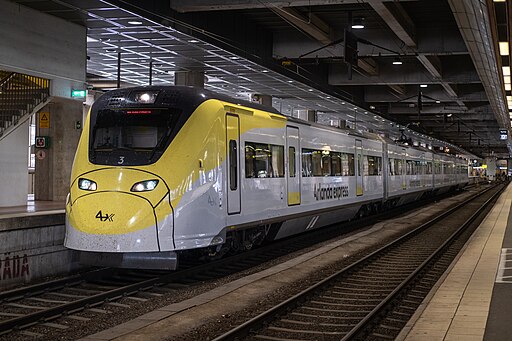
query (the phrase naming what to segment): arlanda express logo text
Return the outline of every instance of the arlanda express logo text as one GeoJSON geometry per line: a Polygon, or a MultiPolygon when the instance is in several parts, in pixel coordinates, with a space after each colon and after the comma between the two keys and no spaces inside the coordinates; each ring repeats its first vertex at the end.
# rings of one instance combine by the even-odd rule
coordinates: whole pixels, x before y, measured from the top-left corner
{"type": "Polygon", "coordinates": [[[348,185],[332,184],[314,184],[314,197],[318,200],[338,199],[350,196],[349,195],[349,189],[348,185]]]}

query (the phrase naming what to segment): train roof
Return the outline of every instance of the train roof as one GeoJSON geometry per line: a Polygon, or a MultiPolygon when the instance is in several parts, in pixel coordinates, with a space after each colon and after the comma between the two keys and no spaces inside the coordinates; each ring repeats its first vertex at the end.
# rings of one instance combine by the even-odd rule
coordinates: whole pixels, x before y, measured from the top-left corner
{"type": "MultiPolygon", "coordinates": [[[[202,88],[186,86],[140,86],[114,90],[107,92],[96,101],[94,105],[104,108],[131,107],[141,107],[141,103],[135,101],[131,98],[131,94],[143,91],[160,91],[154,103],[149,104],[152,106],[174,105],[183,108],[184,112],[192,112],[203,102],[210,99],[215,99],[255,109],[273,113],[280,114],[275,108],[244,100],[231,97],[213,92],[202,88]]],[[[144,107],[146,104],[142,104],[144,107]]]]}

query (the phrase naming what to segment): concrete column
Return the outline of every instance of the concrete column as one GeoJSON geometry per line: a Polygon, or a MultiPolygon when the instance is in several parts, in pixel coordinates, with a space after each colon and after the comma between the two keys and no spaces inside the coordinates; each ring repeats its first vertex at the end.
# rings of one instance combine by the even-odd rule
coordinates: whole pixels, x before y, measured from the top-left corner
{"type": "Polygon", "coordinates": [[[188,86],[192,86],[197,87],[204,88],[204,71],[179,71],[175,72],[175,85],[188,86]]]}
{"type": "Polygon", "coordinates": [[[26,205],[27,201],[28,187],[28,156],[29,134],[29,121],[24,122],[26,123],[21,124],[0,142],[0,207],[26,205]]]}
{"type": "Polygon", "coordinates": [[[497,170],[496,159],[494,158],[487,158],[485,159],[485,163],[487,166],[486,173],[488,177],[489,180],[495,180],[496,176],[496,168],[497,170]]]}
{"type": "Polygon", "coordinates": [[[252,94],[251,97],[251,101],[257,103],[267,106],[272,107],[272,96],[263,94],[252,94]]]}
{"type": "Polygon", "coordinates": [[[38,152],[40,149],[36,149],[35,186],[35,200],[64,201],[69,191],[71,169],[77,145],[82,129],[77,129],[76,122],[82,120],[83,110],[83,106],[82,102],[63,98],[57,98],[40,111],[42,112],[49,113],[50,124],[50,128],[41,128],[39,125],[39,113],[37,116],[36,136],[49,136],[50,143],[48,148],[43,149],[44,157],[38,152]]]}

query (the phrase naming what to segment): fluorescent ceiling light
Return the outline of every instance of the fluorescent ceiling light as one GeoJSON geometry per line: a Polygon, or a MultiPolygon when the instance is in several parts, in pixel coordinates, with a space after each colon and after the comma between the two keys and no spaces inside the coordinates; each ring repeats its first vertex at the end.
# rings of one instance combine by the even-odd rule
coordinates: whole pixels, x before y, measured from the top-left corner
{"type": "Polygon", "coordinates": [[[134,25],[141,25],[144,24],[140,21],[128,21],[129,24],[134,25]]]}
{"type": "Polygon", "coordinates": [[[395,58],[392,63],[394,65],[401,65],[403,64],[401,60],[399,58],[395,58]]]}
{"type": "Polygon", "coordinates": [[[362,17],[355,17],[353,20],[352,26],[350,26],[354,29],[361,29],[365,28],[364,24],[363,23],[364,18],[362,17]]]}
{"type": "Polygon", "coordinates": [[[426,84],[421,84],[420,87],[422,88],[426,88],[429,86],[426,84]]]}
{"type": "Polygon", "coordinates": [[[500,55],[504,56],[508,56],[509,54],[509,43],[507,42],[499,42],[499,45],[500,55]]]}
{"type": "Polygon", "coordinates": [[[87,36],[87,41],[86,39],[87,43],[92,42],[98,42],[98,40],[94,38],[87,36]]]}
{"type": "Polygon", "coordinates": [[[507,91],[511,91],[512,90],[511,85],[510,83],[506,84],[505,85],[505,90],[507,91]]]}
{"type": "Polygon", "coordinates": [[[503,79],[504,79],[504,83],[507,84],[511,84],[511,76],[504,76],[503,79]]]}
{"type": "Polygon", "coordinates": [[[506,76],[510,76],[510,66],[504,66],[502,67],[503,75],[506,76]]]}

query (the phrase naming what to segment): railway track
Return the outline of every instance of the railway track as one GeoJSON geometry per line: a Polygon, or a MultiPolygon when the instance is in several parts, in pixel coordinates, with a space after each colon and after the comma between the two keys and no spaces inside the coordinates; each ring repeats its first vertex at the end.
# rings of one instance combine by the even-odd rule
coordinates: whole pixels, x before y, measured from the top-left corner
{"type": "Polygon", "coordinates": [[[148,292],[153,295],[160,295],[155,289],[172,283],[178,286],[189,286],[195,283],[223,277],[265,263],[265,262],[339,236],[380,220],[388,219],[404,208],[397,209],[356,221],[343,223],[342,229],[337,225],[297,236],[246,252],[216,261],[200,265],[196,262],[188,262],[176,272],[156,271],[126,270],[103,268],[57,280],[0,293],[0,335],[4,336],[14,330],[20,330],[37,325],[45,325],[55,328],[60,328],[58,318],[80,319],[75,314],[86,309],[97,308],[106,303],[111,303],[121,298],[143,292],[148,292]]]}
{"type": "Polygon", "coordinates": [[[239,326],[218,337],[213,341],[234,340],[346,340],[392,340],[396,337],[435,283],[450,264],[478,224],[473,223],[505,187],[501,184],[467,200],[387,245],[333,275],[239,326]]]}

